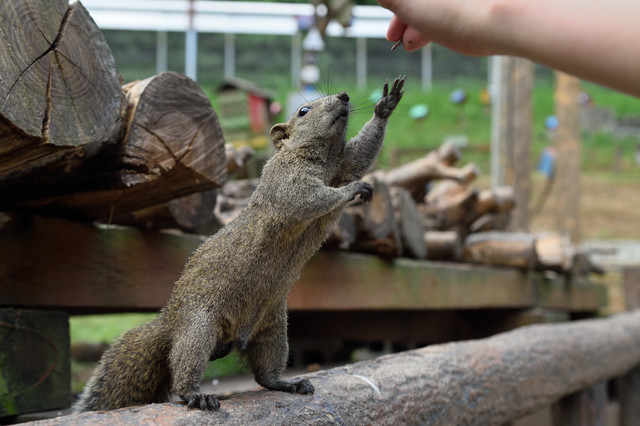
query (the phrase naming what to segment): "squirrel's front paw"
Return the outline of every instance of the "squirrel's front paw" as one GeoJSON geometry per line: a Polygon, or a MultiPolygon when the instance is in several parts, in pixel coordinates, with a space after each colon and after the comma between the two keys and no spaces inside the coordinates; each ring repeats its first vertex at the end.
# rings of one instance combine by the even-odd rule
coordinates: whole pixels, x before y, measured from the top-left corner
{"type": "Polygon", "coordinates": [[[219,410],[220,404],[218,399],[214,395],[202,394],[196,394],[187,398],[183,398],[187,404],[188,409],[198,409],[211,411],[215,411],[219,410]]]}
{"type": "Polygon", "coordinates": [[[382,98],[378,102],[375,107],[375,114],[383,118],[388,118],[399,103],[404,93],[402,89],[404,85],[405,76],[401,76],[394,80],[391,90],[389,92],[388,82],[385,82],[382,98]]]}
{"type": "Polygon", "coordinates": [[[363,201],[367,202],[371,201],[373,193],[373,187],[371,184],[361,181],[355,181],[350,184],[353,188],[353,194],[351,199],[353,200],[358,194],[363,201]]]}

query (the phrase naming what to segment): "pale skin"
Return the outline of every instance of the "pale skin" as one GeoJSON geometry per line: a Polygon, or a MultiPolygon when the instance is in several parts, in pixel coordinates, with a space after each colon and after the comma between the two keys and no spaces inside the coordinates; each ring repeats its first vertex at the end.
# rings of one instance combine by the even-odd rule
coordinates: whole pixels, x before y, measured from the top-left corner
{"type": "Polygon", "coordinates": [[[640,98],[640,26],[637,21],[640,16],[640,0],[391,0],[377,0],[381,5],[394,13],[387,32],[387,39],[391,41],[402,39],[404,48],[412,52],[431,42],[435,42],[460,53],[476,56],[505,55],[522,57],[635,96],[640,98]]]}

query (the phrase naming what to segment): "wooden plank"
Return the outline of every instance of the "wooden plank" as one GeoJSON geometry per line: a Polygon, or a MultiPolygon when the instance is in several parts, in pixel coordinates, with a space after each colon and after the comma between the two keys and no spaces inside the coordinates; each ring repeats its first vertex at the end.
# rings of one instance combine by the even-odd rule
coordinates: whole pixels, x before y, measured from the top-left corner
{"type": "Polygon", "coordinates": [[[186,259],[201,242],[198,238],[142,231],[134,228],[110,227],[97,228],[91,225],[50,218],[34,217],[20,221],[10,221],[0,231],[0,297],[3,306],[27,306],[63,309],[73,313],[111,311],[154,311],[163,306],[168,298],[173,283],[179,275],[186,259]]]}
{"type": "Polygon", "coordinates": [[[575,279],[572,281],[566,281],[562,279],[548,279],[537,274],[533,279],[536,280],[536,293],[538,306],[549,309],[562,309],[574,312],[592,312],[596,310],[606,302],[606,295],[602,286],[585,280],[575,279]]]}
{"type": "Polygon", "coordinates": [[[0,422],[2,417],[20,414],[68,407],[70,403],[70,370],[69,329],[68,314],[61,312],[53,312],[6,309],[0,309],[0,422]]]}
{"type": "MultiPolygon", "coordinates": [[[[164,306],[173,284],[180,274],[186,260],[202,241],[202,237],[151,232],[124,227],[100,227],[51,218],[29,217],[22,220],[10,220],[0,228],[0,302],[3,306],[63,309],[73,313],[133,311],[155,311],[164,306]]],[[[560,309],[596,310],[600,304],[593,296],[595,290],[593,286],[577,284],[555,290],[549,282],[540,283],[536,274],[505,268],[497,268],[457,263],[399,259],[389,262],[375,256],[350,253],[321,251],[304,269],[300,280],[294,287],[289,300],[291,310],[466,309],[499,308],[529,308],[540,303],[560,309]]]]}
{"type": "Polygon", "coordinates": [[[640,267],[626,267],[622,269],[622,282],[624,293],[624,299],[627,310],[640,309],[640,267]]]}
{"type": "Polygon", "coordinates": [[[289,308],[296,310],[323,309],[334,310],[375,309],[454,309],[477,308],[517,308],[531,306],[535,301],[533,285],[526,275],[514,269],[503,269],[452,263],[399,259],[389,262],[373,256],[352,253],[320,252],[304,269],[300,280],[294,287],[289,298],[289,308]]]}

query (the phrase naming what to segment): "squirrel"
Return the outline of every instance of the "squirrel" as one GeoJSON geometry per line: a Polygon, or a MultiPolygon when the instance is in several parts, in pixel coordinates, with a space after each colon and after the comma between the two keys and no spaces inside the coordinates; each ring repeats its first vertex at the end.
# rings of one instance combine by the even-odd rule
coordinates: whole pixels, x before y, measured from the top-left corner
{"type": "Polygon", "coordinates": [[[169,400],[172,390],[191,408],[218,410],[221,404],[214,395],[200,393],[199,385],[208,362],[227,355],[234,348],[245,358],[257,383],[268,389],[310,395],[315,389],[307,378],[281,379],[288,358],[287,323],[287,298],[304,265],[320,247],[347,204],[358,196],[368,202],[372,196],[373,186],[359,180],[372,166],[382,147],[388,119],[403,95],[404,77],[397,77],[389,90],[388,81],[384,85],[382,97],[375,106],[373,116],[353,139],[346,143],[346,129],[351,106],[346,91],[303,104],[286,123],[275,124],[269,132],[276,150],[263,167],[261,179],[248,204],[236,219],[204,241],[187,262],[165,306],[154,320],[126,332],[108,348],[73,408],[75,412],[105,410],[169,400]]]}

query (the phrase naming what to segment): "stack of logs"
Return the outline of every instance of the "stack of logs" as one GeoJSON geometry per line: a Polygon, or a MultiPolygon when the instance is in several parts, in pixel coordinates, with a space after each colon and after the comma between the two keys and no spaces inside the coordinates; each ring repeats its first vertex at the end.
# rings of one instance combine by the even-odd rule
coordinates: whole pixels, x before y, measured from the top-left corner
{"type": "MultiPolygon", "coordinates": [[[[374,186],[374,196],[369,204],[357,200],[349,206],[332,232],[324,248],[377,254],[386,258],[404,257],[436,260],[457,261],[531,269],[548,270],[570,274],[584,274],[590,272],[598,272],[598,268],[590,263],[586,254],[578,252],[566,237],[556,233],[540,234],[507,231],[511,211],[515,206],[514,190],[507,186],[489,190],[479,190],[470,185],[480,173],[473,163],[460,168],[455,167],[461,156],[459,148],[452,142],[446,142],[437,149],[420,158],[388,171],[375,171],[362,178],[374,186]]],[[[249,197],[257,184],[257,180],[237,180],[227,182],[219,193],[215,214],[221,225],[229,223],[247,203],[249,197]]]]}
{"type": "MultiPolygon", "coordinates": [[[[183,231],[210,234],[234,218],[257,185],[255,180],[231,181],[218,191],[230,173],[245,163],[252,151],[226,149],[218,120],[208,98],[196,83],[180,73],[164,73],[123,86],[105,38],[80,2],[24,0],[0,4],[0,135],[0,211],[25,210],[32,213],[156,229],[175,228],[183,231]]],[[[372,203],[355,202],[345,211],[325,247],[373,253],[389,258],[401,256],[423,259],[464,261],[575,273],[594,270],[591,264],[561,236],[504,232],[515,200],[511,188],[479,191],[469,186],[479,173],[474,165],[455,168],[461,152],[453,143],[446,143],[424,157],[388,171],[377,171],[363,178],[375,187],[372,203]]]]}
{"type": "MultiPolygon", "coordinates": [[[[209,100],[197,83],[181,74],[169,72],[123,85],[111,52],[103,35],[80,2],[21,0],[0,3],[0,60],[0,210],[19,210],[80,220],[99,220],[114,223],[139,214],[139,210],[163,206],[171,200],[221,186],[227,177],[224,140],[219,122],[209,100]]],[[[168,209],[183,210],[179,215],[188,216],[194,202],[205,202],[211,198],[198,194],[184,202],[172,201],[168,209]]]]}

